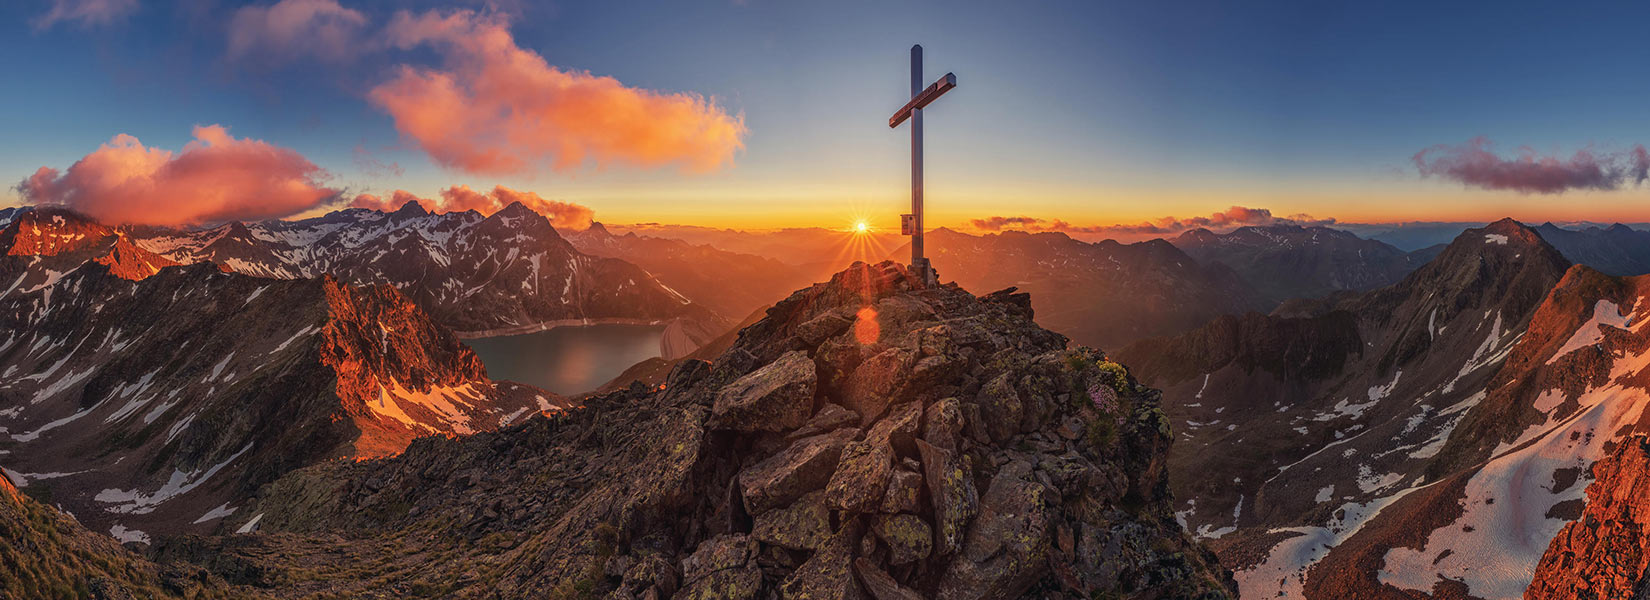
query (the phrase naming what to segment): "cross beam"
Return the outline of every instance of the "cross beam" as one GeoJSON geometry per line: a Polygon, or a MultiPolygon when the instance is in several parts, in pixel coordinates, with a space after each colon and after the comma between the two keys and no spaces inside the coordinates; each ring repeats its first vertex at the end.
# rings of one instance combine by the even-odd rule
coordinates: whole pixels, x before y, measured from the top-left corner
{"type": "Polygon", "coordinates": [[[895,128],[907,120],[911,120],[912,142],[912,214],[904,216],[902,220],[902,232],[912,236],[912,269],[926,285],[935,285],[937,277],[924,255],[923,236],[923,108],[956,86],[956,76],[951,72],[924,88],[922,84],[922,46],[914,45],[911,49],[911,99],[889,119],[889,128],[895,128]]]}

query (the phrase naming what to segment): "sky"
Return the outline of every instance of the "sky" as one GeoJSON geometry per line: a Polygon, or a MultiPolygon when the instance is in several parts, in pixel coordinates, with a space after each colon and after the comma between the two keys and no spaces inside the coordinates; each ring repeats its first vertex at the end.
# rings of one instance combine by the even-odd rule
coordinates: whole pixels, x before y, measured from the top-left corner
{"type": "Polygon", "coordinates": [[[1650,58],[1639,32],[1650,5],[1569,3],[1077,2],[608,2],[283,0],[242,4],[209,0],[21,0],[0,5],[0,59],[11,83],[0,99],[0,205],[61,202],[110,220],[185,225],[314,214],[350,205],[392,207],[412,198],[434,210],[493,209],[516,198],[566,219],[744,228],[842,227],[858,220],[893,229],[909,206],[909,132],[886,121],[909,97],[908,48],[925,46],[925,81],[955,71],[959,86],[926,110],[926,194],[929,226],[1086,231],[1177,230],[1203,223],[1461,221],[1650,221],[1647,198],[1650,80],[1636,73],[1650,58]]]}

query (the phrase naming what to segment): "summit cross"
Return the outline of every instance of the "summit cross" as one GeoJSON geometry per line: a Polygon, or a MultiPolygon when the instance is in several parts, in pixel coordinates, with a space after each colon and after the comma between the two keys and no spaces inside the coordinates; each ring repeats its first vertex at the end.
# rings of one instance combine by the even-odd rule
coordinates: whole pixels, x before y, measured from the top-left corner
{"type": "Polygon", "coordinates": [[[935,285],[937,278],[928,260],[924,257],[923,234],[923,108],[957,85],[954,73],[948,73],[925,88],[922,85],[923,58],[921,45],[914,45],[911,49],[910,59],[911,73],[911,99],[889,119],[889,127],[894,129],[909,118],[912,125],[912,214],[902,215],[902,234],[912,236],[912,268],[926,285],[935,285]]]}

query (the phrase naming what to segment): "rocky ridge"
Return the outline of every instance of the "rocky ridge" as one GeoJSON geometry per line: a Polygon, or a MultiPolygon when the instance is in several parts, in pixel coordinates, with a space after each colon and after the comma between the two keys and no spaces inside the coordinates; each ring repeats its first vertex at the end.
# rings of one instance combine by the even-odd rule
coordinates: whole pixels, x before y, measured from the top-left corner
{"type": "Polygon", "coordinates": [[[235,585],[273,595],[419,593],[456,597],[521,596],[639,598],[1225,598],[1234,594],[1230,577],[1179,527],[1169,509],[1165,455],[1172,434],[1153,392],[1092,350],[1066,348],[1066,339],[1032,324],[1029,297],[1009,289],[977,298],[955,286],[921,288],[899,264],[858,265],[780,302],[714,361],[682,360],[661,387],[638,386],[588,399],[585,407],[473,437],[420,439],[398,457],[359,463],[334,462],[298,470],[265,487],[252,511],[262,515],[258,534],[170,539],[157,546],[157,556],[203,564],[235,585]]]}

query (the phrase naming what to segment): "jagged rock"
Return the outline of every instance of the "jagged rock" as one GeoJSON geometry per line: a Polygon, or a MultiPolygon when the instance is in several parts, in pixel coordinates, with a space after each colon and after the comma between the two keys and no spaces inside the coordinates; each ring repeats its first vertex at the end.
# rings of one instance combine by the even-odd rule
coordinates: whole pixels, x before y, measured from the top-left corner
{"type": "Polygon", "coordinates": [[[1019,392],[1014,387],[1011,373],[1004,372],[982,387],[975,401],[980,410],[983,428],[993,441],[1002,441],[1011,438],[1019,433],[1024,409],[1019,392]]]}
{"type": "Polygon", "coordinates": [[[910,470],[897,469],[890,475],[887,490],[882,499],[881,512],[888,513],[911,512],[917,510],[923,487],[923,478],[921,474],[910,470]]]}
{"type": "Polygon", "coordinates": [[[917,331],[919,352],[925,357],[950,354],[956,346],[952,339],[949,326],[942,324],[917,331]]]}
{"type": "Polygon", "coordinates": [[[760,589],[761,571],[753,562],[758,550],[756,543],[747,536],[739,534],[717,536],[701,543],[695,552],[682,561],[684,587],[674,598],[698,600],[755,598],[760,589]]]}
{"type": "Polygon", "coordinates": [[[864,558],[859,558],[854,561],[854,570],[869,595],[876,600],[924,600],[923,596],[915,591],[902,586],[874,563],[864,558]]]}
{"type": "Polygon", "coordinates": [[[1049,501],[1048,492],[1042,485],[1022,479],[1030,468],[1023,463],[1012,463],[1003,467],[992,481],[982,501],[979,516],[969,530],[962,551],[952,559],[939,584],[939,597],[962,600],[1005,600],[1019,597],[1039,576],[1047,559],[1050,545],[1049,501]]]}
{"type": "Polygon", "coordinates": [[[804,496],[789,507],[767,511],[756,517],[751,537],[759,542],[800,550],[818,550],[832,537],[830,511],[825,505],[823,492],[813,492],[804,496]]]}
{"type": "Polygon", "coordinates": [[[842,399],[844,405],[860,415],[862,425],[867,425],[880,417],[902,386],[915,361],[915,352],[906,348],[889,348],[861,362],[848,378],[842,399]]]}
{"type": "Polygon", "coordinates": [[[817,347],[825,340],[846,330],[854,322],[836,313],[832,312],[823,314],[797,326],[795,335],[810,347],[817,347]]]}
{"type": "Polygon", "coordinates": [[[878,516],[873,522],[872,530],[890,549],[889,564],[901,565],[927,558],[932,551],[933,533],[929,525],[921,518],[915,515],[903,513],[899,514],[878,516]]]}
{"type": "Polygon", "coordinates": [[[873,512],[879,509],[887,488],[893,454],[888,444],[882,440],[868,439],[869,440],[849,443],[843,451],[835,473],[831,476],[826,491],[826,503],[833,508],[853,513],[873,512]]]}
{"type": "Polygon", "coordinates": [[[877,422],[867,434],[866,440],[887,445],[903,454],[914,456],[916,451],[913,441],[924,411],[921,402],[912,401],[899,404],[891,408],[888,416],[877,422]]]}
{"type": "Polygon", "coordinates": [[[781,594],[785,599],[830,600],[863,600],[866,596],[851,572],[852,564],[864,527],[858,519],[849,519],[832,537],[828,543],[794,571],[782,585],[781,594]]]}
{"type": "Polygon", "coordinates": [[[804,352],[796,351],[785,354],[775,361],[739,379],[725,387],[718,393],[712,411],[712,424],[714,428],[741,431],[765,431],[780,432],[792,430],[805,424],[812,415],[817,378],[814,362],[804,352]]]}
{"type": "Polygon", "coordinates": [[[967,522],[975,513],[978,501],[977,492],[965,466],[966,458],[955,456],[949,450],[938,448],[920,440],[916,443],[921,455],[929,495],[933,508],[935,535],[935,554],[942,556],[949,555],[958,549],[962,543],[967,522]]]}
{"type": "Polygon", "coordinates": [[[923,423],[922,439],[936,447],[956,451],[963,429],[963,411],[957,398],[948,398],[934,403],[927,408],[923,423]]]}
{"type": "Polygon", "coordinates": [[[798,440],[779,453],[762,461],[740,473],[738,477],[742,487],[746,504],[753,513],[760,513],[771,508],[790,504],[808,492],[822,488],[830,481],[849,439],[843,435],[831,433],[798,440]]]}
{"type": "Polygon", "coordinates": [[[829,432],[845,427],[857,424],[859,420],[859,415],[835,403],[824,403],[820,409],[801,427],[788,435],[793,439],[798,439],[829,432]]]}

